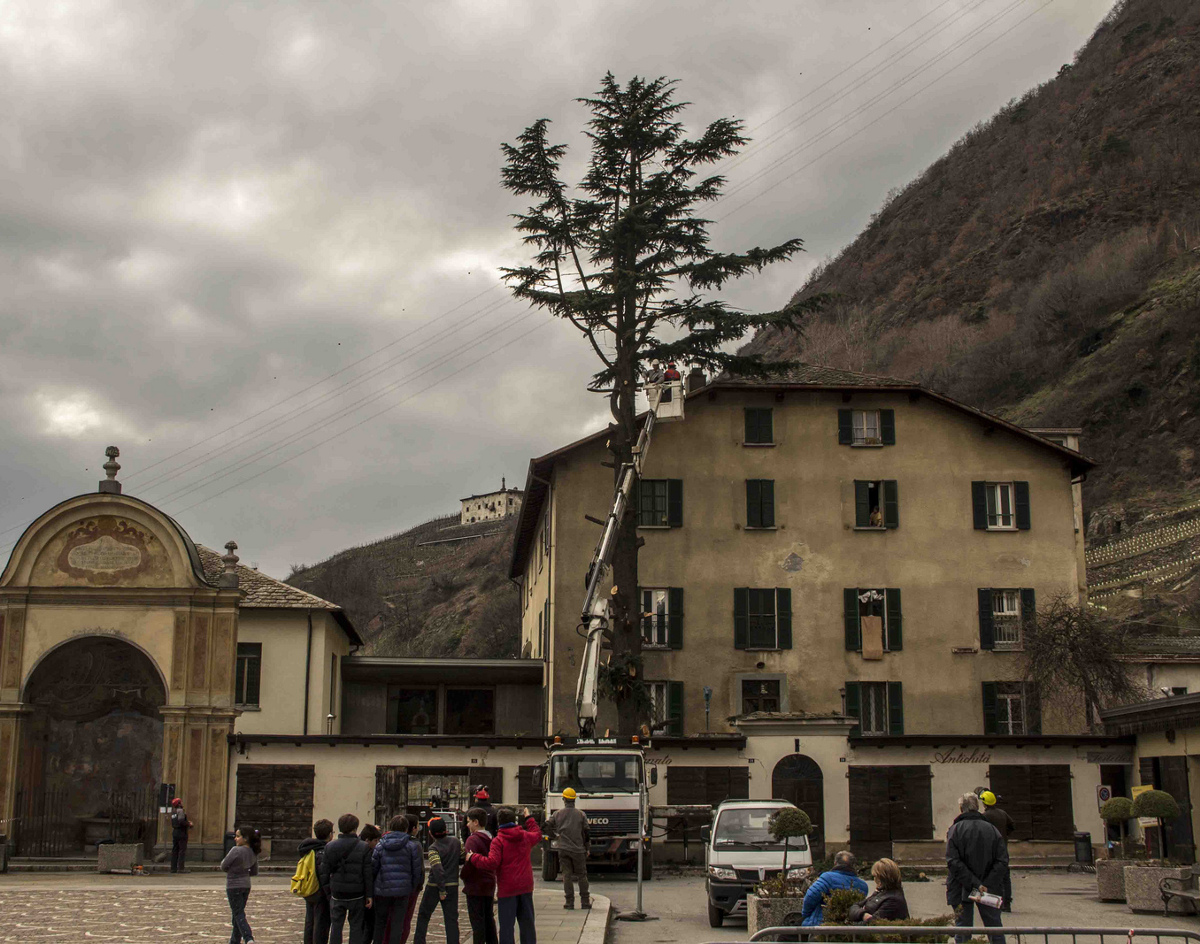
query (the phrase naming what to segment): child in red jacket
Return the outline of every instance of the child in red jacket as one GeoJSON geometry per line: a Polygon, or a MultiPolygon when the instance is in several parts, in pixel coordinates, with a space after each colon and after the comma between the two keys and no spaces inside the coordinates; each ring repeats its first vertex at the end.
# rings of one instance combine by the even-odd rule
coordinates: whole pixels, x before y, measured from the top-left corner
{"type": "Polygon", "coordinates": [[[514,810],[504,806],[497,814],[498,824],[497,836],[493,839],[486,857],[480,853],[469,852],[467,861],[480,869],[496,874],[497,885],[500,944],[515,944],[514,923],[520,927],[520,944],[536,944],[536,935],[533,896],[534,881],[531,860],[531,851],[542,840],[541,830],[526,808],[521,811],[525,827],[518,827],[514,810]]]}

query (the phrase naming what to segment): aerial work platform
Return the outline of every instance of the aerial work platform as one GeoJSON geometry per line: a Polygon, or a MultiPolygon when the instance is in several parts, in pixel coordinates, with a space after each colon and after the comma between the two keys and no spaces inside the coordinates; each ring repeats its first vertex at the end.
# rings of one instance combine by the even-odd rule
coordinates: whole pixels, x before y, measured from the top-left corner
{"type": "Polygon", "coordinates": [[[679,380],[644,385],[650,408],[655,414],[657,422],[669,422],[684,419],[685,401],[683,382],[679,380]]]}

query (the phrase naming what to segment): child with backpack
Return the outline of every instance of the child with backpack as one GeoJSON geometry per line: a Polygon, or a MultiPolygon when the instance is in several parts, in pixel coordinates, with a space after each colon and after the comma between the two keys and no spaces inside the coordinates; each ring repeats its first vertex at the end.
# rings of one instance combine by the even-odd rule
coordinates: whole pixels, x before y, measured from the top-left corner
{"type": "Polygon", "coordinates": [[[304,899],[306,910],[303,938],[304,944],[328,944],[330,922],[328,888],[320,885],[319,875],[324,849],[332,835],[333,823],[327,819],[322,819],[313,824],[313,837],[303,840],[298,849],[300,858],[291,883],[292,894],[304,899]]]}

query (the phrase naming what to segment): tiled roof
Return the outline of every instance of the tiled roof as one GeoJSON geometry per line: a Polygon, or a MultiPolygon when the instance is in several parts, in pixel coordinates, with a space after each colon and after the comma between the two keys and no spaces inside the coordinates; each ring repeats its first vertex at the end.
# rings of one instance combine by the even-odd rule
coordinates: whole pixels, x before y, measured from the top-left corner
{"type": "MultiPolygon", "coordinates": [[[[342,610],[338,605],[280,581],[252,568],[239,564],[237,568],[240,589],[246,593],[240,606],[251,608],[288,608],[342,610]]],[[[224,565],[220,555],[212,549],[196,544],[206,580],[215,586],[224,570],[224,565]]]]}
{"type": "Polygon", "coordinates": [[[1145,635],[1133,637],[1132,648],[1139,652],[1200,654],[1200,636],[1145,635]]]}
{"type": "Polygon", "coordinates": [[[907,389],[917,387],[913,382],[886,376],[863,373],[818,365],[799,363],[761,378],[720,376],[713,381],[716,386],[743,386],[785,384],[804,384],[818,386],[853,387],[898,387],[907,389]]]}

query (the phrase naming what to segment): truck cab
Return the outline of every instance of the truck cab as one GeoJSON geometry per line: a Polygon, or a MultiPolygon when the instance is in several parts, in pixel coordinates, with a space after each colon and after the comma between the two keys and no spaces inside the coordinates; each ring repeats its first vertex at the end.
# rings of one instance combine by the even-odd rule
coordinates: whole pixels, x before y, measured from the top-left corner
{"type": "Polygon", "coordinates": [[[770,835],[769,822],[778,810],[795,806],[784,800],[726,800],[714,810],[713,824],[704,830],[706,845],[706,887],[710,927],[721,927],[725,917],[746,915],[746,895],[761,881],[778,877],[783,870],[785,850],[788,874],[793,877],[812,865],[812,855],[807,837],[793,837],[785,844],[777,841],[770,835]]]}
{"type": "MultiPolygon", "coordinates": [[[[639,836],[639,812],[647,768],[641,749],[604,746],[606,740],[615,743],[615,739],[596,739],[596,745],[555,748],[546,764],[540,770],[546,820],[565,805],[562,794],[568,786],[576,791],[576,807],[588,818],[590,846],[589,866],[600,865],[614,866],[629,871],[636,871],[639,836]]],[[[553,880],[558,875],[558,857],[548,841],[543,854],[543,878],[553,880]]],[[[649,878],[651,866],[651,841],[646,837],[643,853],[643,878],[649,878]]],[[[656,780],[656,770],[652,766],[649,772],[652,783],[656,780]]]]}

